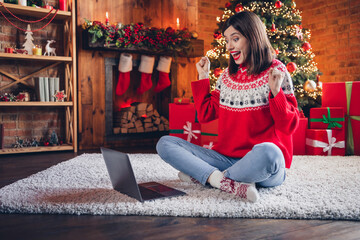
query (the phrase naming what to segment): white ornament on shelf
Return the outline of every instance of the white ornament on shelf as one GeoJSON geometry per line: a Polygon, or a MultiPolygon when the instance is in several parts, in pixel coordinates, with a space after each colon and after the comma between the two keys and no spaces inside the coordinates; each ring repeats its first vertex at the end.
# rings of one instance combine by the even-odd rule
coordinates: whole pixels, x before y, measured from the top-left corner
{"type": "Polygon", "coordinates": [[[23,46],[25,51],[26,49],[28,53],[28,55],[33,55],[32,50],[35,46],[33,42],[33,40],[34,40],[32,36],[33,32],[31,32],[30,24],[28,24],[27,27],[27,31],[25,33],[26,36],[25,37],[26,41],[25,42],[22,46],[23,46]]]}
{"type": "Polygon", "coordinates": [[[56,56],[55,50],[57,49],[55,48],[50,47],[50,44],[57,42],[54,40],[47,40],[47,43],[45,47],[45,53],[42,55],[47,56],[45,55],[50,56],[56,56]]]}

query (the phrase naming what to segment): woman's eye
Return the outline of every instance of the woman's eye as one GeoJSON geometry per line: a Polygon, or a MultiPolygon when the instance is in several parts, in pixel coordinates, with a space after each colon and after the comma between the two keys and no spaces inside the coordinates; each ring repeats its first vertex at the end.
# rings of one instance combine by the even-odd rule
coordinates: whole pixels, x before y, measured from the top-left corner
{"type": "Polygon", "coordinates": [[[236,42],[240,39],[238,38],[237,38],[232,39],[236,42]]]}

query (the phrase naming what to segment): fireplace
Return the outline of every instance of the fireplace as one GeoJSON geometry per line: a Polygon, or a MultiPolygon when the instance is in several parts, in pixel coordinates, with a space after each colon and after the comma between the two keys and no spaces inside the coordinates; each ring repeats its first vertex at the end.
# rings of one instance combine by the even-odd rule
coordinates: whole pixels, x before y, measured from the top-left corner
{"type": "MultiPolygon", "coordinates": [[[[140,83],[141,73],[137,70],[141,59],[133,58],[133,69],[130,74],[130,86],[123,95],[119,96],[115,95],[115,90],[118,79],[118,67],[119,59],[113,58],[104,58],[105,66],[105,137],[107,142],[120,140],[143,139],[156,139],[169,133],[168,128],[168,105],[171,100],[171,88],[169,87],[158,94],[150,90],[141,95],[136,94],[136,90],[140,83]]],[[[158,75],[155,70],[152,75],[154,86],[157,81],[158,75]]]]}

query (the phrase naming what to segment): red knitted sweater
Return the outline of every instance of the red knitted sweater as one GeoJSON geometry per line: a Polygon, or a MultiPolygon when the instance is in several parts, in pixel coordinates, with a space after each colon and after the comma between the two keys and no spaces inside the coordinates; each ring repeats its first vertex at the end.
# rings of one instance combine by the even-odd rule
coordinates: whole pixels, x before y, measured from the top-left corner
{"type": "Polygon", "coordinates": [[[219,122],[218,142],[212,149],[228,157],[243,157],[252,149],[254,145],[265,142],[271,142],[277,145],[283,153],[285,158],[286,167],[290,168],[292,160],[293,149],[292,144],[292,134],[298,125],[299,117],[299,113],[297,107],[297,102],[293,90],[292,80],[284,65],[279,61],[275,59],[271,67],[260,74],[255,76],[247,76],[246,67],[240,66],[238,71],[235,76],[230,77],[228,69],[226,69],[217,81],[215,90],[210,93],[210,86],[209,79],[205,79],[192,82],[192,88],[195,105],[198,115],[199,122],[205,123],[218,118],[219,122]],[[285,78],[282,84],[280,92],[273,98],[268,84],[269,72],[270,68],[275,68],[285,73],[285,78]]]}

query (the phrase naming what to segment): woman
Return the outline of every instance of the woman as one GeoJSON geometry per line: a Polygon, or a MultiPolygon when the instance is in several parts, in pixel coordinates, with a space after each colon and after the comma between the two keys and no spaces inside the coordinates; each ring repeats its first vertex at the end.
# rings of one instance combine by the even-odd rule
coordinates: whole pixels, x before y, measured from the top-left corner
{"type": "Polygon", "coordinates": [[[168,163],[180,171],[179,176],[181,180],[199,182],[204,185],[208,183],[213,187],[250,201],[255,202],[259,197],[256,187],[273,187],[282,184],[286,176],[285,168],[289,168],[292,160],[292,134],[298,124],[299,113],[294,95],[291,77],[282,63],[274,58],[274,51],[267,37],[265,27],[257,15],[251,12],[240,12],[226,20],[222,33],[226,41],[226,47],[230,54],[229,66],[219,78],[216,84],[216,89],[209,94],[210,86],[208,77],[210,66],[209,60],[204,56],[196,65],[200,80],[192,82],[192,90],[199,121],[205,123],[219,118],[218,143],[210,150],[190,143],[182,139],[170,136],[165,136],[160,139],[157,145],[158,154],[168,163]]]}

